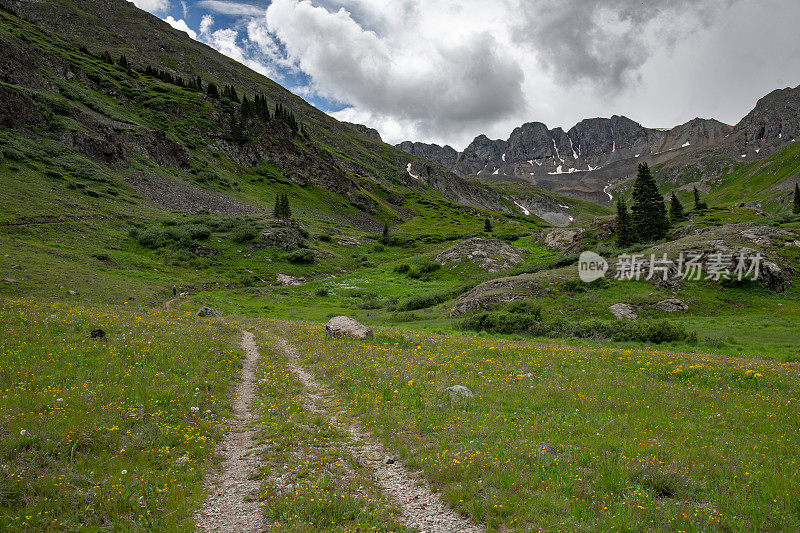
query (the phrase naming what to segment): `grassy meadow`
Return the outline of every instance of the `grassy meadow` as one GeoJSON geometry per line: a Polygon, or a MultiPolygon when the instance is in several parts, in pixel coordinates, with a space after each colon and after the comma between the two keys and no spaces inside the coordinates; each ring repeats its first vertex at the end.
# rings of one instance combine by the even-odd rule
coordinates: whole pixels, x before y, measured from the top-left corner
{"type": "Polygon", "coordinates": [[[337,391],[347,412],[373,431],[412,468],[420,468],[451,505],[495,531],[533,531],[674,530],[678,531],[793,530],[800,526],[796,477],[800,423],[796,366],[770,361],[707,356],[637,348],[599,347],[381,329],[373,340],[325,340],[320,325],[266,321],[265,326],[292,340],[300,349],[307,367],[337,391]],[[456,384],[468,385],[477,395],[472,399],[451,398],[443,389],[456,384]]]}
{"type": "Polygon", "coordinates": [[[0,531],[124,530],[131,531],[192,531],[191,513],[205,498],[200,484],[206,471],[214,465],[215,447],[222,434],[229,407],[226,395],[239,367],[238,331],[218,320],[200,321],[190,314],[135,307],[103,307],[22,298],[4,299],[0,315],[0,333],[3,339],[0,360],[0,531]],[[105,331],[106,339],[92,339],[89,332],[98,327],[105,331]]]}

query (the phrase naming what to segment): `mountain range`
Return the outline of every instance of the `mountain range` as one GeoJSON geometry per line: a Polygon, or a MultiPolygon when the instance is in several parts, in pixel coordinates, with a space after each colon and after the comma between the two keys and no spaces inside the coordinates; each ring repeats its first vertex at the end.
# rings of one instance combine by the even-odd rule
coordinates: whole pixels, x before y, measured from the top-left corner
{"type": "Polygon", "coordinates": [[[550,129],[542,122],[528,122],[514,129],[507,140],[493,140],[480,134],[461,153],[449,146],[406,141],[397,145],[401,150],[433,161],[464,177],[474,176],[498,180],[516,178],[555,192],[600,203],[606,203],[612,200],[611,188],[632,175],[640,162],[668,169],[675,166],[684,167],[705,157],[711,152],[741,162],[765,158],[800,136],[800,87],[777,90],[759,100],[754,109],[734,127],[716,120],[697,118],[670,129],[647,128],[624,116],[583,120],[565,132],[562,128],[550,129]]]}

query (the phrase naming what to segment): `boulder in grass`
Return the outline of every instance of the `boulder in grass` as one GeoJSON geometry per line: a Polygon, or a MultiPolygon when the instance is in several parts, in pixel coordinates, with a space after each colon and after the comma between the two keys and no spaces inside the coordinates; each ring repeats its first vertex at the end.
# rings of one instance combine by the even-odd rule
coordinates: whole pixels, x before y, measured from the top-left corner
{"type": "Polygon", "coordinates": [[[617,319],[622,319],[635,320],[638,316],[635,310],[635,308],[628,304],[622,303],[618,303],[609,307],[609,309],[617,319]]]}
{"type": "Polygon", "coordinates": [[[218,317],[222,316],[220,312],[215,309],[205,306],[203,306],[198,310],[197,315],[199,317],[218,317]]]}
{"type": "Polygon", "coordinates": [[[467,398],[474,397],[474,393],[467,387],[462,385],[455,385],[444,389],[452,396],[461,396],[467,398]]]}
{"type": "Polygon", "coordinates": [[[338,316],[330,319],[326,325],[325,331],[327,337],[335,337],[348,336],[362,339],[373,336],[372,329],[347,316],[338,316]]]}
{"type": "Polygon", "coordinates": [[[666,312],[679,312],[688,310],[688,305],[680,299],[673,298],[670,298],[657,302],[654,306],[659,309],[666,312]]]}

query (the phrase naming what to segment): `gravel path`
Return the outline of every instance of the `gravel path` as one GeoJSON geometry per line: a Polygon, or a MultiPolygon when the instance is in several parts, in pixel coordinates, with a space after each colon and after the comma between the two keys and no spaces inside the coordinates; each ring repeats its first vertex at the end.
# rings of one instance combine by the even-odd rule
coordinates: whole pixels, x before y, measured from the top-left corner
{"type": "Polygon", "coordinates": [[[331,418],[331,424],[350,435],[349,451],[360,463],[371,470],[378,485],[401,509],[406,526],[416,528],[423,533],[436,533],[455,532],[476,533],[484,531],[482,527],[472,523],[455,512],[441,501],[437,494],[432,492],[429,485],[420,475],[411,472],[397,462],[385,464],[384,459],[387,455],[386,449],[369,434],[357,425],[352,423],[339,421],[330,408],[336,400],[333,391],[320,383],[307,371],[301,365],[295,348],[283,339],[277,339],[277,344],[289,355],[291,369],[308,390],[308,402],[306,407],[313,412],[328,414],[331,418]]]}
{"type": "Polygon", "coordinates": [[[249,479],[257,470],[258,460],[254,450],[253,431],[248,425],[252,417],[249,406],[254,396],[255,384],[255,371],[259,355],[252,333],[244,331],[241,345],[246,355],[243,366],[241,380],[235,389],[233,403],[234,415],[230,429],[223,439],[222,448],[224,455],[221,474],[217,474],[206,480],[206,486],[210,495],[202,508],[195,516],[198,531],[242,532],[256,532],[264,529],[264,519],[258,501],[246,501],[249,495],[260,487],[258,481],[249,479]]]}

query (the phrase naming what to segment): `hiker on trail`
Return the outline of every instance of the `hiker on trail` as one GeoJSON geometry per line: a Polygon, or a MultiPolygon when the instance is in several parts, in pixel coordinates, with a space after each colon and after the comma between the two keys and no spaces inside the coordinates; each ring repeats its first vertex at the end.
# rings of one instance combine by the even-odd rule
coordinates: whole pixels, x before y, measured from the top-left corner
{"type": "Polygon", "coordinates": [[[173,296],[177,296],[177,289],[175,285],[174,284],[172,289],[173,291],[173,296]]]}

